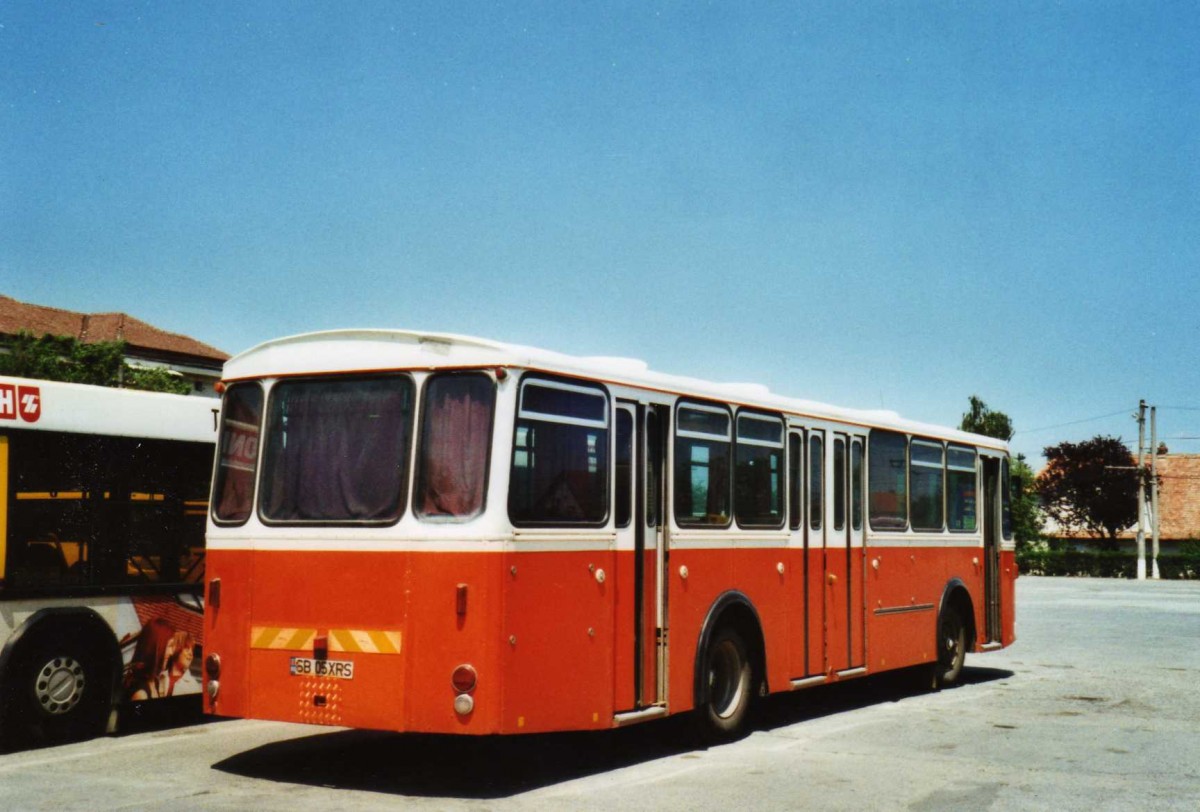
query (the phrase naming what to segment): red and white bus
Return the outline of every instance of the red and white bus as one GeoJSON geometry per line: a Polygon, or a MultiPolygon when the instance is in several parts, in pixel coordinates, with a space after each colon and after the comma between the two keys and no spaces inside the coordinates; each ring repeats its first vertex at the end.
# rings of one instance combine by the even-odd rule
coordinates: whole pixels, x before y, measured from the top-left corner
{"type": "Polygon", "coordinates": [[[958,680],[965,652],[997,649],[1013,642],[1014,549],[1009,525],[1006,446],[990,438],[904,420],[890,412],[852,411],[778,396],[756,385],[726,385],[656,373],[631,359],[578,357],[460,336],[393,331],[338,331],[269,341],[228,361],[208,538],[205,709],[220,715],[401,731],[495,734],[610,728],[692,710],[712,739],[737,736],[753,698],[921,664],[942,684],[958,680]]]}
{"type": "Polygon", "coordinates": [[[99,734],[115,724],[119,704],[200,692],[198,649],[202,632],[204,529],[215,442],[218,405],[215,399],[133,391],[46,381],[0,377],[0,738],[7,747],[47,744],[99,734]]]}

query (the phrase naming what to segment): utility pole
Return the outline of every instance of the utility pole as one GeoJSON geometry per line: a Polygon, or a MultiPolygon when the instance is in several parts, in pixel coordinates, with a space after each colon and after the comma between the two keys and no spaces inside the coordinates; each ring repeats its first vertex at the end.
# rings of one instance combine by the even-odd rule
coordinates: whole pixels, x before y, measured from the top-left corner
{"type": "Polygon", "coordinates": [[[1139,403],[1138,420],[1139,437],[1138,442],[1137,472],[1138,478],[1137,514],[1138,524],[1136,536],[1137,559],[1136,570],[1136,579],[1145,581],[1146,575],[1145,544],[1145,479],[1143,475],[1145,439],[1145,421],[1146,403],[1143,398],[1139,403]]]}
{"type": "Polygon", "coordinates": [[[1151,522],[1152,544],[1152,570],[1151,577],[1156,580],[1160,579],[1159,562],[1159,491],[1157,473],[1157,466],[1158,446],[1156,428],[1156,406],[1152,406],[1150,410],[1151,436],[1151,466],[1150,470],[1151,492],[1151,522]]]}

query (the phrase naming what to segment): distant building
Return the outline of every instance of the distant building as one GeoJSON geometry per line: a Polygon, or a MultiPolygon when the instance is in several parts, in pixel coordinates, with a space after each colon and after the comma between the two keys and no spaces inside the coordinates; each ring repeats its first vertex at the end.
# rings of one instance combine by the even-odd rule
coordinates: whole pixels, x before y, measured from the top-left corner
{"type": "Polygon", "coordinates": [[[214,385],[220,378],[224,362],[229,358],[228,354],[187,336],[168,332],[124,313],[106,313],[88,314],[21,302],[0,294],[0,345],[5,344],[23,330],[37,336],[47,335],[68,336],[85,343],[126,341],[126,362],[136,368],[167,368],[192,383],[194,394],[215,396],[214,385]]]}
{"type": "MultiPolygon", "coordinates": [[[[1174,552],[1182,541],[1200,540],[1200,454],[1175,454],[1167,453],[1158,455],[1156,469],[1160,480],[1159,491],[1159,532],[1161,553],[1174,552]]],[[[1078,547],[1088,547],[1093,538],[1086,530],[1070,532],[1058,527],[1053,520],[1048,520],[1043,531],[1045,536],[1072,542],[1078,547]]],[[[1136,524],[1118,534],[1121,548],[1132,551],[1136,549],[1136,524]]],[[[1152,533],[1150,507],[1147,503],[1146,524],[1144,530],[1147,553],[1151,550],[1152,533]]],[[[1146,499],[1149,504],[1150,488],[1146,488],[1146,499]]],[[[1145,463],[1148,471],[1150,464],[1148,457],[1145,463]]]]}

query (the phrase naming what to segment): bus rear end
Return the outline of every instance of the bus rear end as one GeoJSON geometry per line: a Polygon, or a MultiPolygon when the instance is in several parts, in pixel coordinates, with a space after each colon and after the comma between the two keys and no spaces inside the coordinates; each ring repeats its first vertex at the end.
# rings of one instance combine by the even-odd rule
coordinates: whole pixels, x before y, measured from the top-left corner
{"type": "Polygon", "coordinates": [[[497,672],[503,539],[485,531],[483,512],[497,384],[492,372],[462,370],[438,374],[339,375],[238,381],[225,391],[209,540],[205,710],[220,715],[379,729],[489,733],[500,728],[497,672]]]}

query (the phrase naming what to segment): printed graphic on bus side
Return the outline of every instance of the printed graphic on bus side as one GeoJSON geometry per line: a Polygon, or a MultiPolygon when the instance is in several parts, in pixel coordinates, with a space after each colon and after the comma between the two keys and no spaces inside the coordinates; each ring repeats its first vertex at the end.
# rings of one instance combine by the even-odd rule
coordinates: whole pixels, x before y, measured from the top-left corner
{"type": "Polygon", "coordinates": [[[37,422],[41,414],[41,404],[40,387],[34,386],[23,386],[11,384],[0,384],[0,420],[15,420],[19,417],[22,421],[32,423],[37,422]]]}

